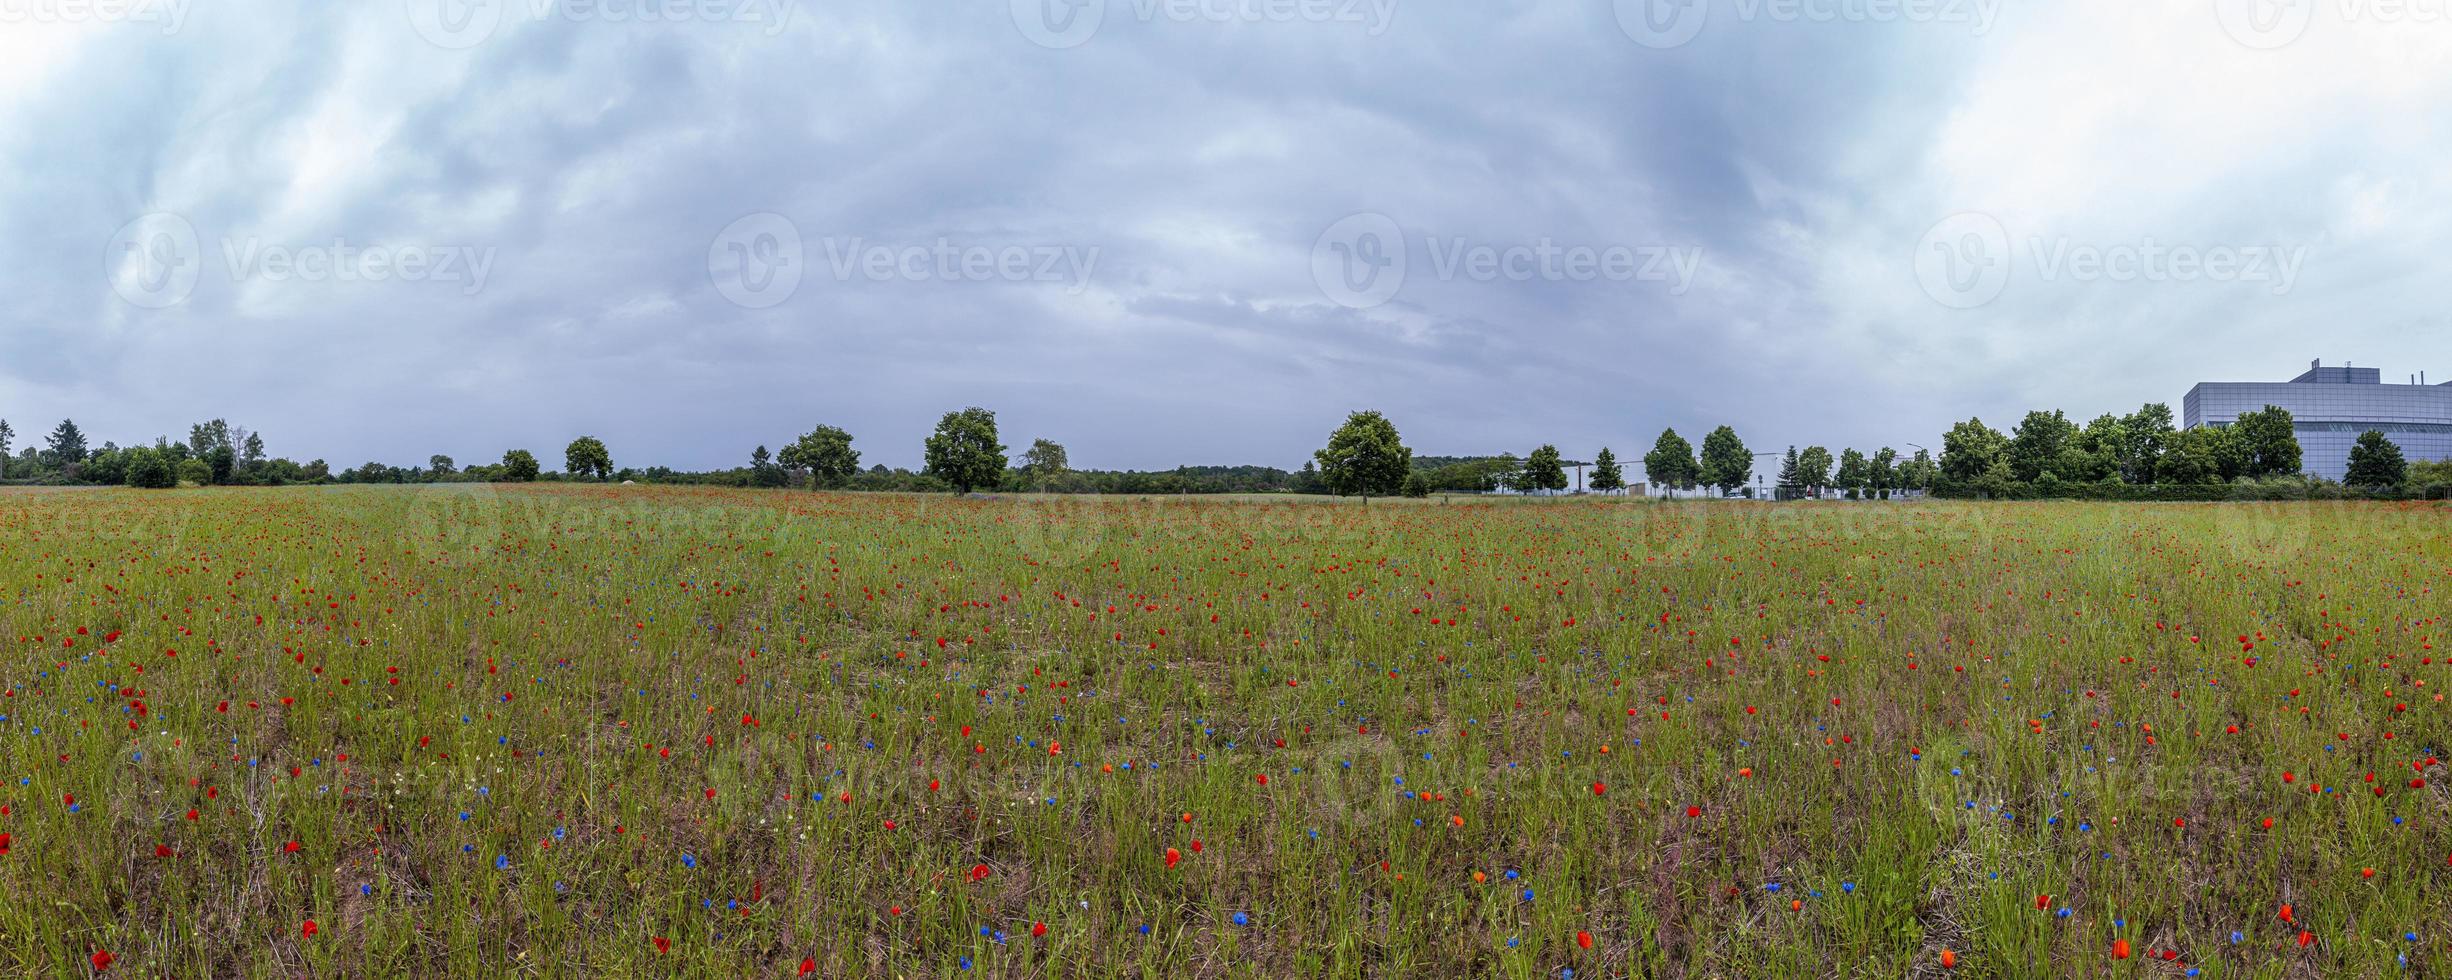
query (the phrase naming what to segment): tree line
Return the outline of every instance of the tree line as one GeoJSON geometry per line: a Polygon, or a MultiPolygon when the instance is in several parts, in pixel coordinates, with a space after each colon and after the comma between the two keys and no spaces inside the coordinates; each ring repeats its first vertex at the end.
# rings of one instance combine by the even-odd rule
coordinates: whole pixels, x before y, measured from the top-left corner
{"type": "MultiPolygon", "coordinates": [[[[548,471],[529,449],[508,449],[498,462],[461,465],[445,454],[406,467],[372,461],[334,472],[325,461],[268,457],[262,435],[219,418],[195,424],[184,441],[158,436],[151,445],[90,447],[74,420],[63,420],[39,443],[10,456],[15,431],[0,419],[0,481],[141,487],[566,481],[682,484],[859,491],[1101,493],[1297,493],[1371,497],[1487,492],[1554,493],[1569,490],[1568,468],[1590,468],[1584,488],[1609,495],[1634,486],[1615,451],[1605,446],[1589,461],[1569,460],[1551,443],[1519,456],[1415,457],[1392,421],[1378,411],[1354,411],[1299,470],[1254,466],[1188,466],[1161,472],[1074,470],[1064,445],[1042,437],[1012,457],[991,410],[972,406],[945,414],[924,442],[921,470],[862,465],[851,432],[822,424],[773,450],[755,446],[746,466],[702,472],[617,467],[606,443],[583,435],[564,446],[560,471],[548,471]]],[[[1670,427],[1639,461],[1649,487],[1753,495],[1757,458],[1778,455],[1776,496],[1887,497],[1898,491],[1927,491],[1946,496],[2195,499],[2192,489],[2285,483],[2308,487],[2290,412],[2272,405],[2226,426],[2178,429],[2168,405],[2153,402],[2128,415],[2105,414],[2080,427],[2059,411],[2032,411],[2006,434],[1974,418],[1951,426],[1937,458],[1921,446],[1909,457],[1888,446],[1871,451],[1789,446],[1784,454],[1754,452],[1727,424],[1710,431],[1699,450],[1670,427]]],[[[2367,432],[2352,451],[2346,488],[2371,495],[2452,493],[2452,461],[2411,462],[2380,432],[2367,432]]]]}

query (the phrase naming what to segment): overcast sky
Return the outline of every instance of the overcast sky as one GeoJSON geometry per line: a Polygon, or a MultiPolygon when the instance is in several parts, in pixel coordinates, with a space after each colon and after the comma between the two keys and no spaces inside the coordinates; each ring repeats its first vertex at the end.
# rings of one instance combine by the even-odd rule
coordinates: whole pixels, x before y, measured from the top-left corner
{"type": "Polygon", "coordinates": [[[996,409],[1009,446],[1056,438],[1082,468],[1302,462],[1350,409],[1385,409],[1420,454],[1643,452],[1665,425],[1691,438],[1729,422],[1756,448],[1937,445],[1949,421],[1977,414],[2003,428],[2034,406],[2086,416],[2180,398],[2196,380],[2286,380],[2315,357],[2452,380],[2441,265],[2452,232],[2452,21],[2361,0],[1063,0],[390,0],[295,4],[177,0],[0,0],[0,410],[25,444],[65,416],[125,445],[217,415],[262,432],[277,456],[407,464],[441,451],[469,463],[527,446],[552,463],[573,435],[602,436],[620,465],[732,466],[823,421],[852,430],[867,461],[912,466],[938,414],[973,403],[996,409]]]}

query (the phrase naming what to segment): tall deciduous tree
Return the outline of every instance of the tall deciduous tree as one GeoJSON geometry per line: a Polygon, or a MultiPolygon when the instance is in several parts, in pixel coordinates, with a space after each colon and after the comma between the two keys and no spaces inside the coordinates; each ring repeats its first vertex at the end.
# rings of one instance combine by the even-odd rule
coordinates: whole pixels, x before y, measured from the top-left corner
{"type": "Polygon", "coordinates": [[[2408,468],[2403,452],[2380,431],[2370,430],[2359,437],[2349,453],[2346,483],[2356,487],[2378,489],[2398,488],[2407,480],[2408,468]]]}
{"type": "Polygon", "coordinates": [[[613,470],[613,461],[605,444],[594,436],[582,436],[570,442],[565,451],[566,471],[575,476],[586,476],[600,481],[609,478],[613,470]]]}
{"type": "Polygon", "coordinates": [[[1613,452],[1608,447],[1602,447],[1594,461],[1594,470],[1591,476],[1589,486],[1595,491],[1603,493],[1612,493],[1622,490],[1626,486],[1622,469],[1613,452]]]}
{"type": "Polygon", "coordinates": [[[0,477],[6,477],[6,465],[11,443],[15,434],[14,430],[4,419],[0,419],[0,477]]]}
{"type": "Polygon", "coordinates": [[[2003,458],[2008,441],[2002,434],[1986,425],[1977,417],[1955,425],[1945,434],[1938,465],[1940,474],[1954,481],[1969,482],[1979,479],[2003,458]]]}
{"type": "Polygon", "coordinates": [[[925,472],[947,483],[958,493],[968,493],[975,489],[995,489],[1000,485],[1007,465],[1006,447],[999,442],[994,413],[984,408],[971,407],[944,415],[934,433],[926,439],[924,446],[925,472]]]}
{"type": "Polygon", "coordinates": [[[1553,445],[1545,444],[1532,451],[1526,458],[1521,487],[1528,492],[1561,491],[1567,488],[1568,484],[1559,450],[1553,445]]]}
{"type": "Polygon", "coordinates": [[[1895,449],[1885,446],[1874,453],[1869,463],[1869,473],[1872,489],[1878,493],[1894,489],[1900,486],[1900,475],[1898,467],[1898,455],[1895,449]]]}
{"type": "Polygon", "coordinates": [[[1033,488],[1045,492],[1070,473],[1068,454],[1063,446],[1049,439],[1040,438],[1023,454],[1021,469],[1033,488]]]}
{"type": "Polygon", "coordinates": [[[1831,471],[1835,461],[1826,447],[1808,446],[1798,457],[1798,480],[1800,485],[1817,494],[1830,485],[1831,471]]]}
{"type": "Polygon", "coordinates": [[[2005,452],[2012,477],[2020,482],[2034,482],[2046,472],[2057,472],[2064,451],[2077,430],[2062,411],[2056,410],[2050,412],[2030,411],[2012,433],[2005,452]]]}
{"type": "Polygon", "coordinates": [[[2202,427],[2174,433],[2166,439],[2156,462],[2152,478],[2154,482],[2181,485],[2198,485],[2224,482],[2223,463],[2218,450],[2225,438],[2219,429],[2202,427]]]}
{"type": "Polygon", "coordinates": [[[859,470],[860,453],[852,447],[853,437],[843,429],[828,425],[820,425],[782,449],[776,458],[787,469],[805,469],[812,474],[812,488],[835,488],[845,485],[859,470]]]}
{"type": "Polygon", "coordinates": [[[2138,412],[2122,417],[2120,427],[2122,439],[2118,454],[2122,479],[2131,483],[2150,483],[2158,479],[2160,458],[2169,449],[2176,434],[2173,412],[2166,403],[2147,403],[2138,412]]]}
{"type": "Polygon", "coordinates": [[[1835,478],[1836,484],[1842,489],[1860,494],[1870,485],[1870,467],[1866,456],[1860,451],[1850,448],[1842,451],[1835,478]]]}
{"type": "Polygon", "coordinates": [[[1671,428],[1665,430],[1658,438],[1653,449],[1643,457],[1643,463],[1649,482],[1668,488],[1691,488],[1701,481],[1701,471],[1690,443],[1671,428]]]}
{"type": "Polygon", "coordinates": [[[1344,424],[1333,433],[1326,447],[1314,453],[1322,480],[1331,493],[1341,496],[1390,496],[1401,492],[1411,468],[1411,451],[1403,443],[1396,427],[1378,411],[1353,411],[1344,424]]]}
{"type": "Polygon", "coordinates": [[[2302,450],[2296,439],[2294,420],[2290,412],[2277,406],[2268,405],[2262,410],[2241,415],[2229,428],[2229,435],[2235,442],[2244,466],[2242,475],[2257,478],[2298,474],[2302,468],[2302,450]]]}
{"type": "MultiPolygon", "coordinates": [[[[501,465],[501,476],[504,482],[533,482],[540,474],[540,464],[531,452],[524,449],[513,449],[506,452],[501,465]]],[[[311,472],[323,462],[319,460],[308,465],[311,472]]]]}
{"type": "Polygon", "coordinates": [[[1751,478],[1754,458],[1732,427],[1724,425],[1715,429],[1706,437],[1699,462],[1701,482],[1727,491],[1744,487],[1751,478]]]}

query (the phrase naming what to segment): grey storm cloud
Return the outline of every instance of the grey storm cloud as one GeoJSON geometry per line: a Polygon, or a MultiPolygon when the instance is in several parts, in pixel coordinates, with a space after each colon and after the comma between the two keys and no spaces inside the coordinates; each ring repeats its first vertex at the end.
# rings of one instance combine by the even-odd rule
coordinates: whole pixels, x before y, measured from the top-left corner
{"type": "Polygon", "coordinates": [[[2451,232],[2451,30],[2341,6],[2274,23],[2199,0],[1605,0],[1426,4],[1417,0],[396,0],[335,4],[106,0],[0,0],[0,414],[26,434],[73,415],[99,440],[140,441],[218,415],[262,431],[279,455],[411,463],[438,451],[473,461],[595,433],[623,464],[726,467],[824,421],[851,429],[870,460],[910,466],[937,414],[972,403],[998,409],[1010,444],[1057,438],[1080,466],[1297,465],[1349,409],[1386,409],[1422,453],[1642,451],[1660,429],[1734,424],[1756,447],[1932,444],[1952,420],[2061,407],[2080,417],[2176,398],[2197,379],[2286,377],[2312,356],[2452,373],[2452,340],[2424,272],[2451,232]]]}

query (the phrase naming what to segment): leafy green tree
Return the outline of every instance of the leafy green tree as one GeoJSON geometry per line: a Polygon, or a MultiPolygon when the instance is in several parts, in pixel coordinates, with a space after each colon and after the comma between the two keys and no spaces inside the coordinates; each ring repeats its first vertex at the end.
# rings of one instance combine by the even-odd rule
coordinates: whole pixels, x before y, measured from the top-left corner
{"type": "Polygon", "coordinates": [[[2121,440],[2117,452],[2119,468],[2123,481],[2135,484],[2151,483],[2158,479],[2160,458],[2169,448],[2176,434],[2174,416],[2166,403],[2147,403],[2136,413],[2122,417],[2120,421],[2121,440]]]}
{"type": "Polygon", "coordinates": [[[1691,444],[1671,428],[1664,431],[1657,440],[1654,448],[1642,458],[1647,478],[1652,483],[1665,488],[1691,488],[1701,481],[1701,471],[1691,444]]]}
{"type": "Polygon", "coordinates": [[[440,454],[430,455],[429,464],[429,470],[438,477],[447,477],[457,473],[455,460],[450,456],[440,454]]]}
{"type": "Polygon", "coordinates": [[[210,467],[203,459],[190,458],[177,465],[177,478],[179,483],[200,486],[207,485],[211,479],[210,467]]]}
{"type": "Polygon", "coordinates": [[[2397,489],[2408,479],[2408,466],[2401,449],[2380,431],[2370,430],[2359,437],[2349,453],[2349,464],[2345,482],[2354,488],[2397,489]]]}
{"type": "Polygon", "coordinates": [[[1872,489],[1879,493],[1898,488],[1901,484],[1898,468],[1898,453],[1892,448],[1885,446],[1878,450],[1871,458],[1869,465],[1869,475],[1872,489]]]}
{"type": "MultiPolygon", "coordinates": [[[[504,482],[533,482],[539,476],[540,466],[533,454],[523,449],[513,449],[506,453],[501,464],[501,477],[504,482]]],[[[321,459],[309,464],[308,468],[311,474],[324,470],[321,459]]]]}
{"type": "Polygon", "coordinates": [[[1977,417],[1954,425],[1945,435],[1938,465],[1940,475],[1954,481],[1971,483],[1981,479],[1990,471],[1995,463],[2003,460],[2008,444],[2007,437],[1987,426],[1977,417]]]}
{"type": "Polygon", "coordinates": [[[200,458],[206,462],[210,476],[210,480],[213,485],[229,485],[236,470],[237,454],[233,446],[225,442],[214,446],[200,458]]]}
{"type": "Polygon", "coordinates": [[[190,454],[193,458],[210,460],[214,450],[221,448],[235,449],[232,426],[225,420],[218,418],[192,425],[188,443],[190,454]]]}
{"type": "Polygon", "coordinates": [[[64,467],[82,462],[88,454],[85,436],[72,420],[64,419],[46,440],[46,462],[53,466],[64,467]]]}
{"type": "Polygon", "coordinates": [[[1622,469],[1613,452],[1608,447],[1603,447],[1595,458],[1593,473],[1590,480],[1590,487],[1595,491],[1603,493],[1614,493],[1624,489],[1626,485],[1622,469]]]}
{"type": "Polygon", "coordinates": [[[614,468],[613,461],[605,444],[594,436],[582,436],[570,442],[565,451],[566,471],[574,476],[590,477],[601,481],[609,478],[614,468]]]}
{"type": "Polygon", "coordinates": [[[0,478],[4,478],[6,474],[6,464],[11,443],[15,434],[14,430],[4,419],[0,419],[0,478]]]}
{"type": "Polygon", "coordinates": [[[2014,480],[2031,483],[2048,471],[2055,471],[2065,449],[2076,432],[2076,428],[2061,411],[2031,411],[2013,431],[2005,451],[2014,480]]]}
{"type": "Polygon", "coordinates": [[[1784,454],[1780,468],[1775,478],[1776,485],[1783,499],[1800,494],[1804,491],[1806,485],[1801,474],[1801,457],[1795,446],[1790,445],[1784,454]]]}
{"type": "Polygon", "coordinates": [[[1703,444],[1699,465],[1701,482],[1728,491],[1744,487],[1752,477],[1753,456],[1732,428],[1723,424],[1711,432],[1703,444]]]}
{"type": "Polygon", "coordinates": [[[1831,485],[1831,471],[1834,465],[1834,459],[1826,448],[1816,445],[1808,447],[1798,458],[1798,479],[1802,486],[1816,495],[1831,485]]]}
{"type": "Polygon", "coordinates": [[[2299,474],[2302,468],[2302,450],[2296,439],[2294,420],[2290,412],[2277,406],[2268,405],[2262,410],[2241,415],[2228,429],[2244,462],[2243,475],[2256,478],[2299,474]]]}
{"type": "Polygon", "coordinates": [[[2166,439],[2155,465],[2153,480],[2158,483],[2178,485],[2203,485],[2225,482],[2223,448],[2228,439],[2220,428],[2201,427],[2174,433],[2166,439]]]}
{"type": "Polygon", "coordinates": [[[1850,448],[1842,451],[1835,478],[1836,486],[1849,492],[1851,496],[1861,496],[1863,491],[1870,486],[1870,467],[1866,456],[1860,451],[1850,448]]]}
{"type": "Polygon", "coordinates": [[[1039,438],[1023,455],[1020,469],[1034,488],[1042,492],[1049,490],[1070,473],[1068,454],[1063,446],[1049,439],[1039,438]]]}
{"type": "MultiPolygon", "coordinates": [[[[259,433],[249,432],[241,444],[240,462],[242,469],[252,470],[265,462],[266,456],[264,443],[259,433]]],[[[449,456],[439,458],[449,464],[449,456]]]]}
{"type": "Polygon", "coordinates": [[[813,488],[836,488],[846,485],[859,471],[860,452],[852,448],[853,437],[843,429],[828,425],[820,425],[781,450],[778,460],[785,468],[810,471],[813,488]]]}
{"type": "Polygon", "coordinates": [[[1406,475],[1411,471],[1411,450],[1404,445],[1396,427],[1378,411],[1354,411],[1332,435],[1326,447],[1314,453],[1320,476],[1327,489],[1338,496],[1390,496],[1401,492],[1406,475]]]}
{"type": "Polygon", "coordinates": [[[1430,483],[1420,471],[1409,471],[1403,483],[1401,492],[1405,497],[1417,499],[1426,498],[1431,492],[1430,483]]]}
{"type": "Polygon", "coordinates": [[[1488,481],[1485,489],[1512,490],[1523,490],[1522,461],[1512,453],[1503,453],[1483,470],[1483,478],[1488,481]]]}
{"type": "Polygon", "coordinates": [[[2106,412],[2086,424],[2063,449],[2060,462],[2053,468],[2062,478],[2087,482],[2105,482],[2124,478],[2123,455],[2129,442],[2125,422],[2119,417],[2106,412]]]}
{"type": "Polygon", "coordinates": [[[1001,484],[1007,464],[1006,447],[999,442],[994,413],[984,408],[970,407],[960,411],[947,413],[924,445],[924,473],[943,481],[957,493],[968,493],[975,489],[995,489],[1001,484]]]}
{"type": "Polygon", "coordinates": [[[2452,460],[2410,462],[2407,468],[2407,483],[2423,490],[2433,499],[2442,494],[2444,488],[2452,488],[2452,460]]]}
{"type": "Polygon", "coordinates": [[[99,485],[116,485],[124,482],[127,461],[126,452],[107,440],[104,445],[89,456],[79,476],[83,481],[99,485]]]}
{"type": "Polygon", "coordinates": [[[178,477],[171,461],[165,454],[151,447],[137,446],[124,452],[123,481],[127,486],[142,489],[174,489],[178,482],[178,477]]]}
{"type": "Polygon", "coordinates": [[[1562,464],[1560,453],[1554,445],[1545,444],[1537,448],[1527,456],[1523,473],[1523,490],[1528,492],[1563,491],[1568,487],[1568,480],[1562,464]]]}

